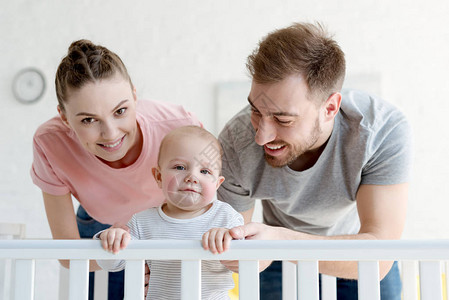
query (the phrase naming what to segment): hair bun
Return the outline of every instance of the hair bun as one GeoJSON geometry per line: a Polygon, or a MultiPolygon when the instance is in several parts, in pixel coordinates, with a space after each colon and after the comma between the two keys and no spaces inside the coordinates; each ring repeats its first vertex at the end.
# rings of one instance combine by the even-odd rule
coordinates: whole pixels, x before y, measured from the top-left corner
{"type": "Polygon", "coordinates": [[[90,40],[82,39],[72,42],[72,43],[69,47],[68,51],[69,53],[73,51],[82,50],[80,51],[85,52],[91,50],[91,51],[96,49],[96,45],[93,44],[90,40]]]}

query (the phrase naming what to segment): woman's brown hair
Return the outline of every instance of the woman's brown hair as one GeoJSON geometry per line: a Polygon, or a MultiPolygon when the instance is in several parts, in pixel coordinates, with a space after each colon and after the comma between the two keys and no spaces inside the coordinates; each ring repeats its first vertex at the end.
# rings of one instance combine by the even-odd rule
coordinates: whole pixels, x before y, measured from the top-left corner
{"type": "Polygon", "coordinates": [[[67,100],[67,96],[70,89],[78,89],[91,82],[112,77],[118,73],[122,75],[125,79],[129,81],[132,90],[132,83],[130,77],[124,64],[117,54],[102,46],[93,44],[91,41],[83,39],[73,42],[68,49],[68,54],[62,60],[57,69],[55,81],[56,93],[60,109],[64,111],[64,104],[67,100]]]}

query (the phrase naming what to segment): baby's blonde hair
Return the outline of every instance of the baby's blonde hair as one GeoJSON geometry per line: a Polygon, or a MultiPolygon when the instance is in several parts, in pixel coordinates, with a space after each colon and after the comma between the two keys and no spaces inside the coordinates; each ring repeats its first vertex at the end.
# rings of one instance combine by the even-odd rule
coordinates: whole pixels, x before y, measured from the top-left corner
{"type": "Polygon", "coordinates": [[[171,131],[165,136],[161,142],[159,149],[158,158],[157,162],[160,167],[160,159],[168,140],[175,136],[182,134],[183,135],[194,135],[204,139],[213,142],[219,151],[219,155],[218,159],[220,168],[220,174],[221,172],[221,162],[223,154],[223,151],[219,141],[214,135],[205,129],[198,126],[191,125],[187,126],[184,126],[176,128],[171,131]]]}

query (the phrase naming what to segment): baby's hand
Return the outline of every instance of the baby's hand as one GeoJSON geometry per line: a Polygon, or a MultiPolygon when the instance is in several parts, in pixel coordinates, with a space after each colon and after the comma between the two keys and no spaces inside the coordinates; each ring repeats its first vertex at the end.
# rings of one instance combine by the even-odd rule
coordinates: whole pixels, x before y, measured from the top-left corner
{"type": "Polygon", "coordinates": [[[121,228],[109,228],[101,233],[99,237],[100,237],[102,247],[107,251],[116,254],[121,250],[126,248],[131,238],[130,234],[125,230],[121,228]]]}
{"type": "Polygon", "coordinates": [[[203,234],[202,241],[202,245],[205,250],[210,250],[213,254],[222,253],[229,249],[230,243],[232,237],[229,232],[229,229],[225,228],[213,228],[203,234]]]}

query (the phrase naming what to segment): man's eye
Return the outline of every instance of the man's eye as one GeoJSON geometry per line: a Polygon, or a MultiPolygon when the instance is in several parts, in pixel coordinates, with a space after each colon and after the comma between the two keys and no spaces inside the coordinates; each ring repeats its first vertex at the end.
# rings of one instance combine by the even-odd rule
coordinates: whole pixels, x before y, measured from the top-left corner
{"type": "Polygon", "coordinates": [[[175,169],[178,170],[185,170],[185,167],[183,166],[177,165],[179,166],[175,166],[175,169]]]}
{"type": "Polygon", "coordinates": [[[96,120],[93,118],[88,117],[90,118],[85,118],[81,120],[82,123],[88,125],[86,124],[90,124],[94,122],[96,120]]]}
{"type": "Polygon", "coordinates": [[[115,114],[121,116],[119,115],[123,115],[126,111],[126,108],[122,108],[118,109],[115,113],[115,114]]]}
{"type": "Polygon", "coordinates": [[[278,123],[282,125],[288,125],[292,123],[294,121],[288,120],[284,120],[276,119],[277,123],[278,123]]]}
{"type": "Polygon", "coordinates": [[[252,107],[251,106],[251,111],[253,114],[260,115],[260,112],[256,109],[252,107]]]}

